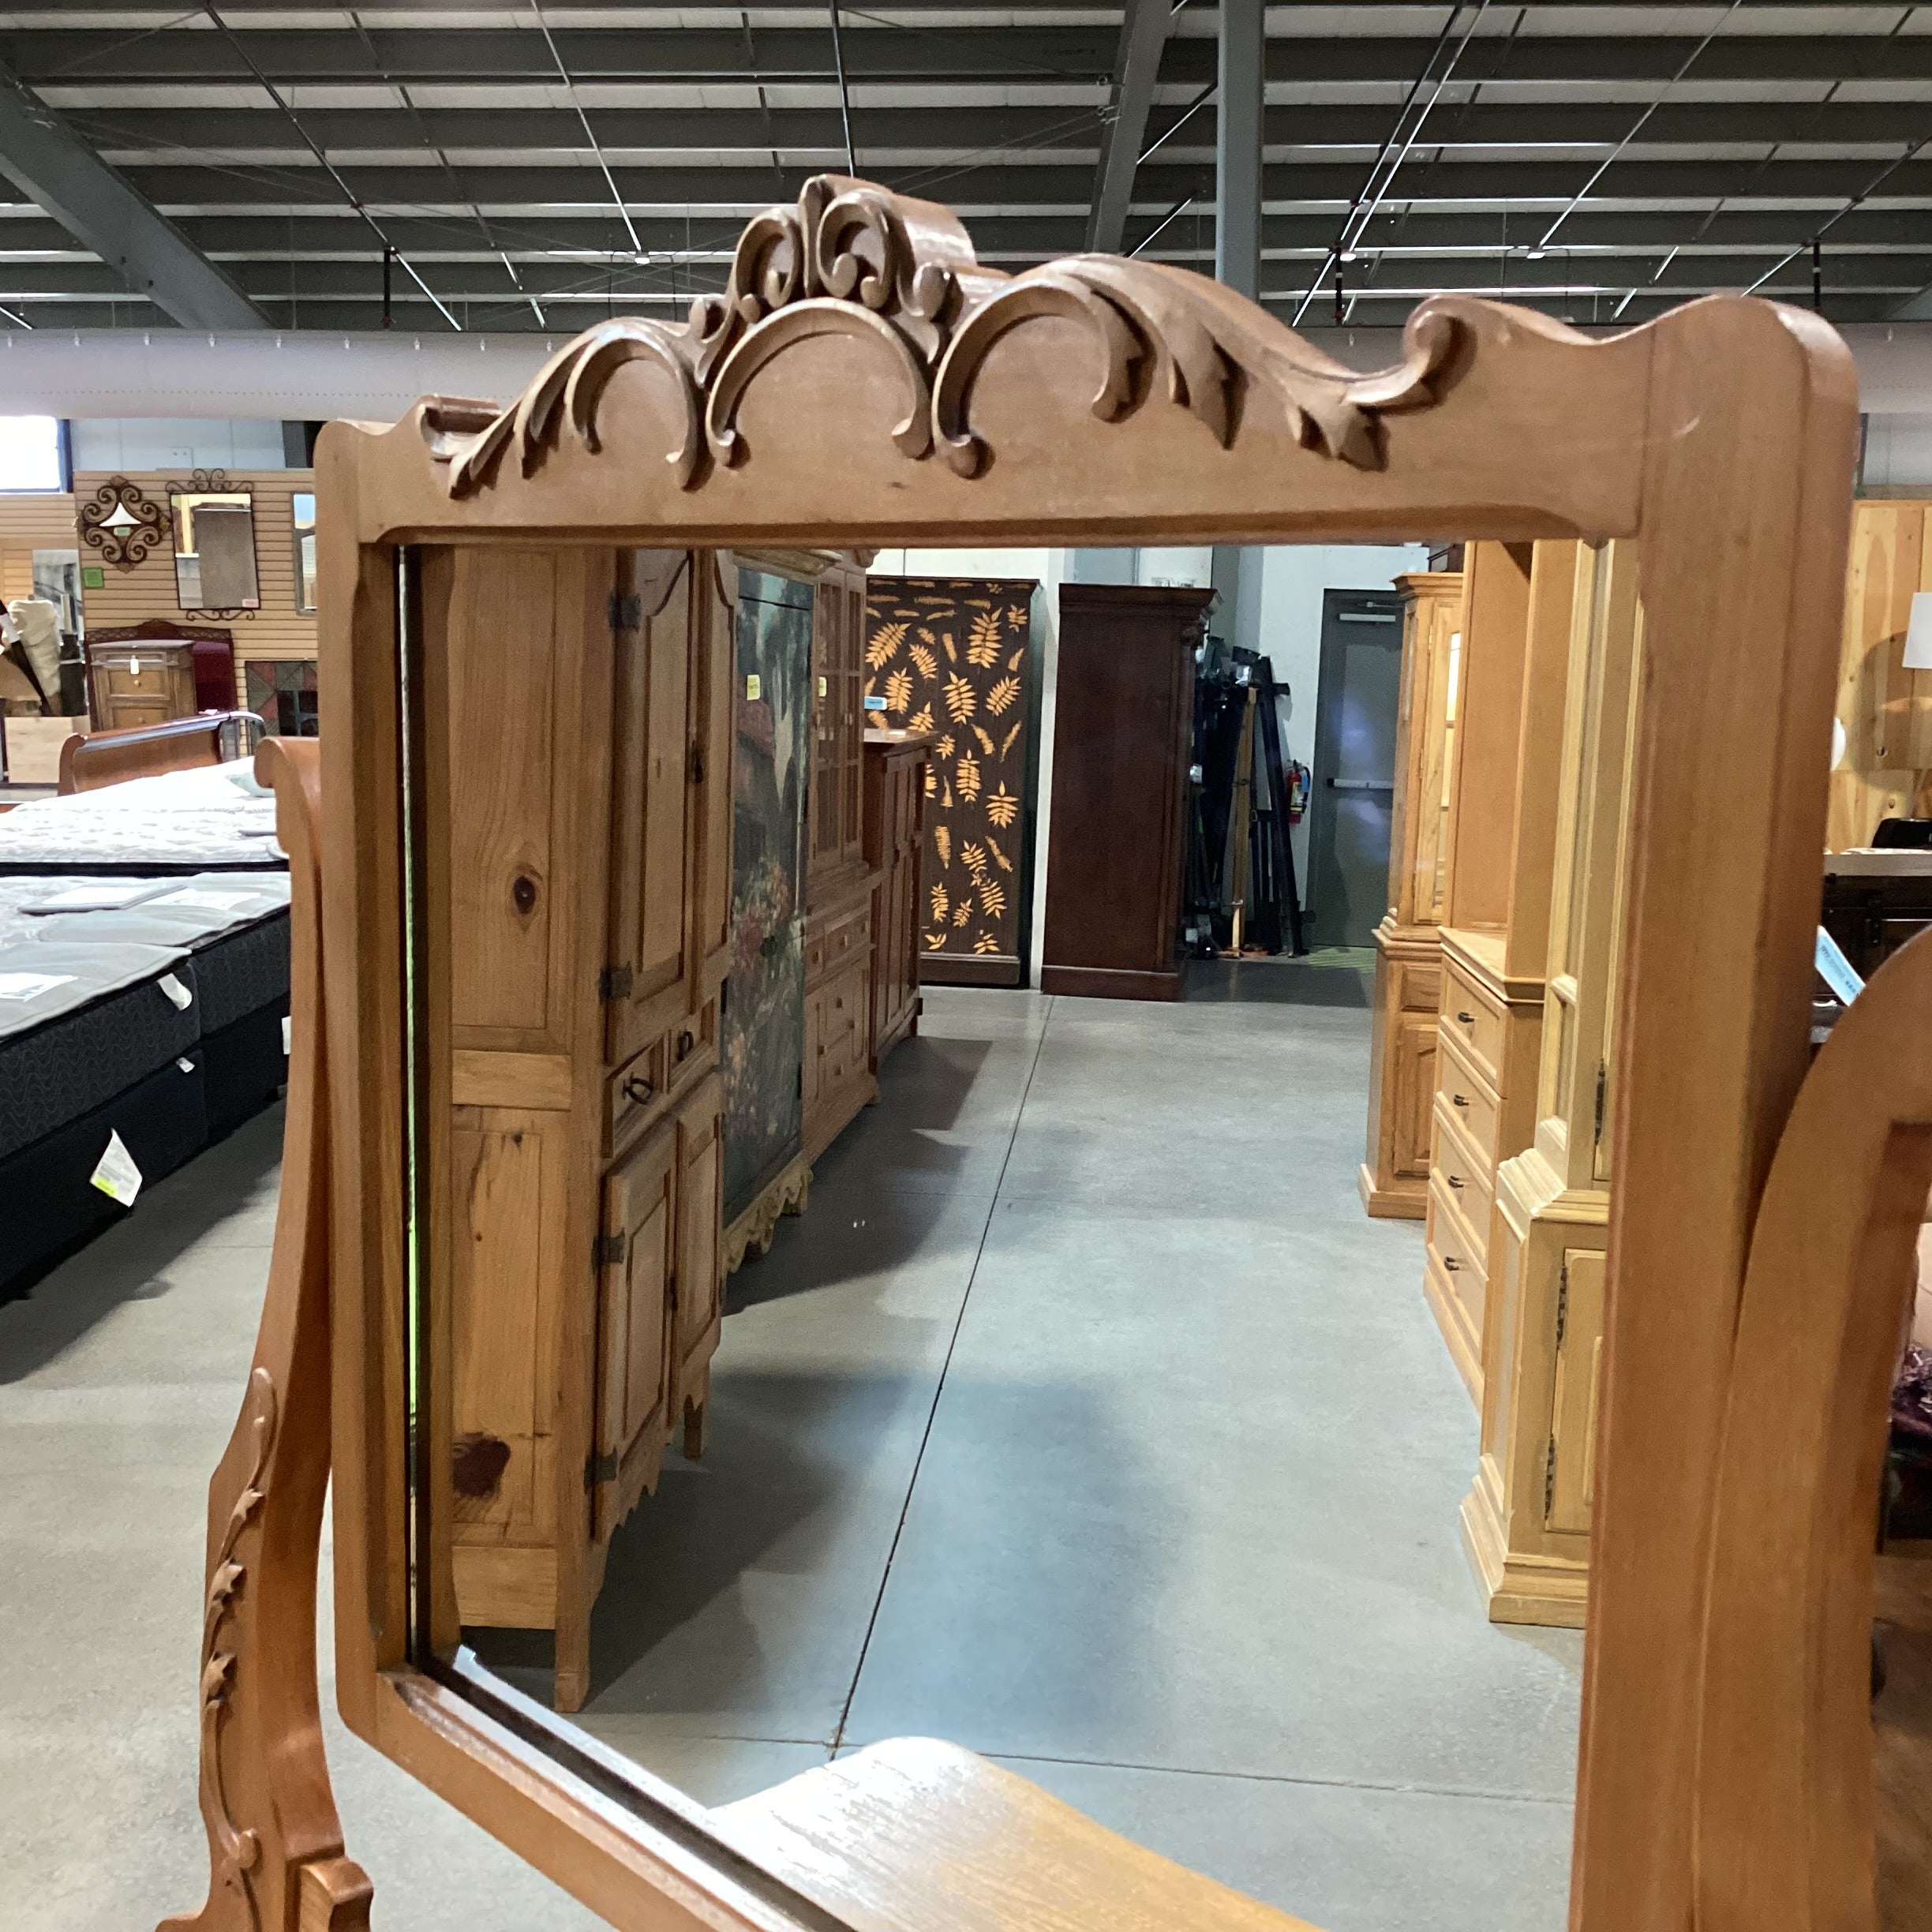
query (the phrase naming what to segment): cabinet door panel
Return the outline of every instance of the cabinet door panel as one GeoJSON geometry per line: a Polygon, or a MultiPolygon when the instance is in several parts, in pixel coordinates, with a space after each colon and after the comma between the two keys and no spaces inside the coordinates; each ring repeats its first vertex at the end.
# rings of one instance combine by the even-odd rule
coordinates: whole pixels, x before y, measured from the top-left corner
{"type": "Polygon", "coordinates": [[[1425,1019],[1403,1013],[1396,1021],[1392,1049],[1395,1058],[1393,1141],[1391,1159],[1394,1174],[1402,1178],[1426,1178],[1429,1172],[1432,1110],[1436,1084],[1436,1066],[1437,1022],[1432,1015],[1425,1019]]]}
{"type": "Polygon", "coordinates": [[[693,562],[688,553],[665,579],[649,567],[660,553],[627,552],[618,560],[616,758],[613,785],[612,907],[609,964],[631,974],[628,994],[608,1004],[607,1053],[613,1063],[629,1058],[656,1031],[664,994],[688,977],[687,869],[694,856],[690,822],[693,798],[688,773],[693,623],[697,602],[693,562]]]}
{"type": "Polygon", "coordinates": [[[603,1236],[617,1257],[604,1262],[600,1277],[597,1451],[601,1462],[596,1489],[595,1535],[605,1539],[645,1489],[654,1488],[670,1417],[669,1325],[676,1257],[676,1174],[678,1145],[675,1129],[667,1122],[608,1178],[605,1185],[603,1236]]]}
{"type": "Polygon", "coordinates": [[[1601,1252],[1571,1249],[1563,1255],[1563,1286],[1559,1291],[1561,1340],[1556,1350],[1551,1426],[1548,1524],[1552,1530],[1586,1532],[1590,1523],[1594,1447],[1602,1350],[1605,1257],[1601,1252]]]}
{"type": "Polygon", "coordinates": [[[736,562],[728,552],[697,553],[696,608],[691,635],[691,737],[698,796],[693,814],[694,855],[692,862],[693,979],[689,1003],[695,1008],[724,981],[729,964],[732,877],[732,768],[735,753],[736,562]]]}
{"type": "Polygon", "coordinates": [[[675,1326],[679,1398],[696,1393],[702,1371],[717,1346],[721,1319],[723,1279],[721,1263],[722,1163],[721,1132],[722,1083],[713,1075],[695,1092],[678,1114],[677,1262],[675,1326]]]}
{"type": "Polygon", "coordinates": [[[462,1541],[547,1541],[555,1522],[552,1486],[544,1477],[554,1424],[555,1339],[561,1274],[567,1153],[564,1117],[500,1109],[457,1108],[450,1139],[451,1204],[451,1428],[455,1515],[462,1541]]]}

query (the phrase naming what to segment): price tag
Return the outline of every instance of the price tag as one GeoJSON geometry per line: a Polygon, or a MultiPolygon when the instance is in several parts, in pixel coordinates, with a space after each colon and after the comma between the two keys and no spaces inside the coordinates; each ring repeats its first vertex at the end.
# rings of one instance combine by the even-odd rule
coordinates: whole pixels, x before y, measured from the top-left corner
{"type": "Polygon", "coordinates": [[[143,1184],[142,1174],[117,1132],[111,1129],[107,1145],[90,1178],[93,1185],[125,1207],[132,1207],[143,1184]]]}
{"type": "Polygon", "coordinates": [[[72,982],[77,975],[39,974],[28,972],[0,973],[0,999],[24,1002],[35,998],[58,987],[72,982]]]}

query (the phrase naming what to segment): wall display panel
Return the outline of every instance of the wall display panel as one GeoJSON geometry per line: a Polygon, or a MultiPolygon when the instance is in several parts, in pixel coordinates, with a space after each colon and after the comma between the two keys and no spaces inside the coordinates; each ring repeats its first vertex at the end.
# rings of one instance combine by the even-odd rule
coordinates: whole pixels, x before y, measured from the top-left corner
{"type": "Polygon", "coordinates": [[[803,874],[813,605],[811,586],[762,571],[740,571],[736,652],[732,954],[728,989],[721,1021],[724,1089],[724,1211],[728,1221],[741,1211],[799,1151],[803,1121],[799,1072],[804,1053],[803,874]]]}
{"type": "Polygon", "coordinates": [[[872,577],[868,586],[865,698],[884,702],[873,717],[893,727],[935,734],[926,776],[926,835],[919,975],[927,982],[1017,985],[1025,953],[1032,804],[1035,602],[1039,587],[1034,580],[872,577]]]}

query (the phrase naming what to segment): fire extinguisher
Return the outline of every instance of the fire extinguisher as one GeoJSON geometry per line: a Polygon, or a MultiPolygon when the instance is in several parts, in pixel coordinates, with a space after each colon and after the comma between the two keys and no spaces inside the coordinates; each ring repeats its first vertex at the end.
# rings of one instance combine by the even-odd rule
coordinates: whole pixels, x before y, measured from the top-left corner
{"type": "Polygon", "coordinates": [[[1287,818],[1290,824],[1300,824],[1306,811],[1309,794],[1311,776],[1308,768],[1291,760],[1287,768],[1286,800],[1287,818]]]}

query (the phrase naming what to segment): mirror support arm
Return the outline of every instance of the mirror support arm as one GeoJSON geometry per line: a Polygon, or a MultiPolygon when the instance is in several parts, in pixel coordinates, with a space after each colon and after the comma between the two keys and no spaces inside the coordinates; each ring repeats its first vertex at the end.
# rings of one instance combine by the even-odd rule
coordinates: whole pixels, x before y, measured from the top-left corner
{"type": "Polygon", "coordinates": [[[161,1932],[366,1932],[373,1887],[361,1868],[345,1855],[322,1743],[316,1656],[316,1589],[321,1522],[330,1466],[331,1391],[328,1267],[327,1099],[322,1024],[319,863],[320,760],[316,742],[269,738],[256,754],[256,776],[276,792],[278,836],[290,856],[292,1010],[298,1018],[290,1058],[283,1182],[269,1280],[246,1392],[230,1442],[210,1482],[206,1586],[200,1673],[200,1806],[211,1848],[210,1894],[200,1911],[165,1920],[161,1932]]]}

